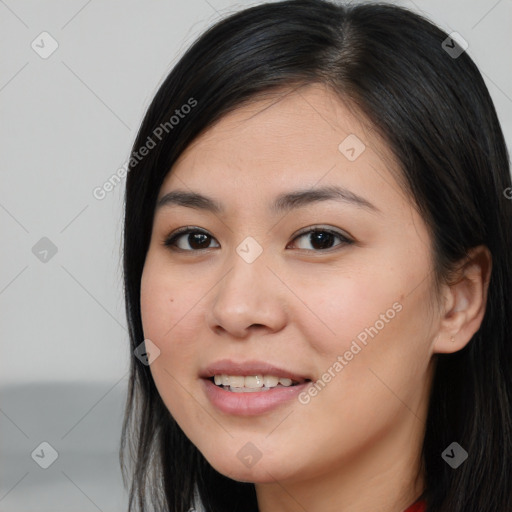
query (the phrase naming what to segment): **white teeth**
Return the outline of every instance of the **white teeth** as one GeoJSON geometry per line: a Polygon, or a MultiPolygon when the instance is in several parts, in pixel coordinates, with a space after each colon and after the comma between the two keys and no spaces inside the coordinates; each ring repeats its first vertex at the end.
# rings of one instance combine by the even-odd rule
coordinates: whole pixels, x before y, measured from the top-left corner
{"type": "Polygon", "coordinates": [[[232,375],[222,374],[214,376],[214,383],[219,386],[229,386],[232,391],[242,391],[242,389],[249,391],[265,390],[269,388],[273,388],[279,385],[287,387],[292,386],[292,379],[284,377],[280,378],[276,376],[267,375],[236,376],[232,375]]]}
{"type": "Polygon", "coordinates": [[[263,377],[264,386],[267,387],[273,387],[277,386],[278,382],[279,382],[279,378],[274,376],[267,375],[263,377]]]}
{"type": "Polygon", "coordinates": [[[216,385],[222,385],[229,386],[230,384],[230,378],[228,375],[224,374],[220,375],[215,375],[214,377],[214,381],[216,385]]]}
{"type": "Polygon", "coordinates": [[[245,377],[243,376],[228,376],[229,381],[229,385],[233,388],[241,388],[245,387],[245,377]]]}
{"type": "Polygon", "coordinates": [[[259,388],[263,387],[263,375],[257,375],[255,376],[246,376],[245,379],[244,383],[244,387],[251,388],[259,388]]]}
{"type": "Polygon", "coordinates": [[[270,388],[248,388],[244,387],[242,388],[238,388],[228,387],[229,391],[239,393],[249,393],[261,391],[265,391],[269,389],[270,388]]]}

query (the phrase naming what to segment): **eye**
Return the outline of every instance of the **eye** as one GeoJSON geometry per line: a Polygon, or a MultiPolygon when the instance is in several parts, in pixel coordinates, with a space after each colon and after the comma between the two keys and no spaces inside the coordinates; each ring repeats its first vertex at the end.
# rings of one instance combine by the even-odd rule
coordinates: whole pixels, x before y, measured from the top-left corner
{"type": "MultiPolygon", "coordinates": [[[[209,248],[211,241],[215,239],[204,230],[190,226],[186,226],[175,231],[164,241],[164,245],[174,250],[189,252],[195,252],[209,248]]],[[[330,229],[322,228],[315,228],[301,233],[293,239],[292,243],[304,237],[307,243],[312,244],[313,250],[306,247],[299,247],[299,249],[310,250],[317,252],[329,250],[334,247],[353,244],[355,242],[342,233],[330,229]],[[341,242],[332,246],[336,238],[341,242]]]]}
{"type": "MultiPolygon", "coordinates": [[[[349,245],[354,243],[354,241],[350,239],[342,233],[330,229],[322,228],[316,228],[303,232],[294,238],[293,242],[302,238],[305,238],[308,234],[307,242],[321,250],[328,250],[341,245],[349,245]],[[333,242],[337,238],[342,242],[333,246],[333,242]]],[[[311,249],[307,247],[299,247],[300,249],[313,250],[316,252],[320,252],[319,250],[311,249]]]]}
{"type": "Polygon", "coordinates": [[[164,241],[164,245],[172,249],[177,250],[192,252],[199,250],[208,249],[209,244],[214,238],[205,231],[194,227],[187,226],[179,229],[173,233],[164,241]],[[178,242],[183,237],[185,243],[180,245],[178,242]],[[187,243],[192,249],[183,248],[187,243]]]}

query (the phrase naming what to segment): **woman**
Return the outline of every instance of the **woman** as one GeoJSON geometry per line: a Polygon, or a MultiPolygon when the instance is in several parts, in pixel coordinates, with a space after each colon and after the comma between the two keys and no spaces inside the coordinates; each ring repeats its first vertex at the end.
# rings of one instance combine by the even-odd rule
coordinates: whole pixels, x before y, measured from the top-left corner
{"type": "Polygon", "coordinates": [[[149,358],[132,357],[130,386],[121,446],[121,464],[130,477],[130,509],[185,511],[203,506],[208,511],[358,511],[499,512],[512,510],[512,464],[511,293],[512,205],[505,192],[511,188],[508,155],[496,113],[483,79],[462,45],[419,15],[391,5],[367,4],[346,6],[318,0],[297,0],[258,5],[221,20],[198,39],[171,71],[150,105],[134,145],[127,179],[124,250],[125,291],[132,350],[149,358]],[[125,468],[124,450],[130,450],[133,468],[125,468]]]}

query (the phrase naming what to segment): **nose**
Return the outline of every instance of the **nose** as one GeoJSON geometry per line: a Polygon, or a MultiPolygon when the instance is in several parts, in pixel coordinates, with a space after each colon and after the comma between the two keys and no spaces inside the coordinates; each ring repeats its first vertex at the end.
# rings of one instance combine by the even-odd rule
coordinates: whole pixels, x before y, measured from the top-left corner
{"type": "Polygon", "coordinates": [[[255,331],[271,333],[279,331],[287,324],[287,303],[290,293],[277,276],[278,272],[271,268],[263,254],[250,264],[236,253],[230,260],[230,267],[213,291],[210,305],[207,312],[207,322],[211,330],[220,335],[227,334],[237,338],[245,338],[255,331]]]}

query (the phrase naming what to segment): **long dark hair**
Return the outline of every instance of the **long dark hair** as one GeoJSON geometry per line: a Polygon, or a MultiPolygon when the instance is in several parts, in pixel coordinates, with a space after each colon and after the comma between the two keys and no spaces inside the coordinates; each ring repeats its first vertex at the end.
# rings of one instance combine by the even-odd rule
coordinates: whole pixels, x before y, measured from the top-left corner
{"type": "MultiPolygon", "coordinates": [[[[124,238],[124,276],[126,307],[132,353],[143,340],[140,306],[140,281],[151,234],[155,203],[162,182],[181,153],[198,135],[228,113],[261,95],[279,88],[321,83],[330,86],[341,98],[361,111],[390,147],[399,163],[404,188],[416,204],[432,234],[436,284],[447,280],[451,269],[473,247],[484,243],[494,259],[485,314],[481,327],[464,349],[452,354],[437,354],[422,455],[426,478],[425,496],[429,512],[501,512],[512,511],[512,269],[508,259],[512,249],[512,203],[505,192],[511,185],[508,153],[497,115],[482,77],[467,51],[457,55],[447,50],[460,48],[457,42],[442,44],[449,35],[418,14],[389,4],[365,3],[347,6],[323,0],[291,0],[254,6],[225,18],[206,31],[179,60],[158,91],[142,123],[132,151],[154,144],[143,159],[131,158],[126,182],[124,238]],[[454,471],[440,455],[455,440],[470,454],[467,460],[454,471]]],[[[120,460],[125,483],[130,482],[130,511],[164,510],[186,512],[193,506],[195,488],[208,512],[258,511],[254,484],[233,481],[214,470],[178,426],[164,404],[154,384],[148,367],[132,356],[130,381],[120,448],[120,460]],[[126,450],[131,460],[126,468],[126,450]]]]}

